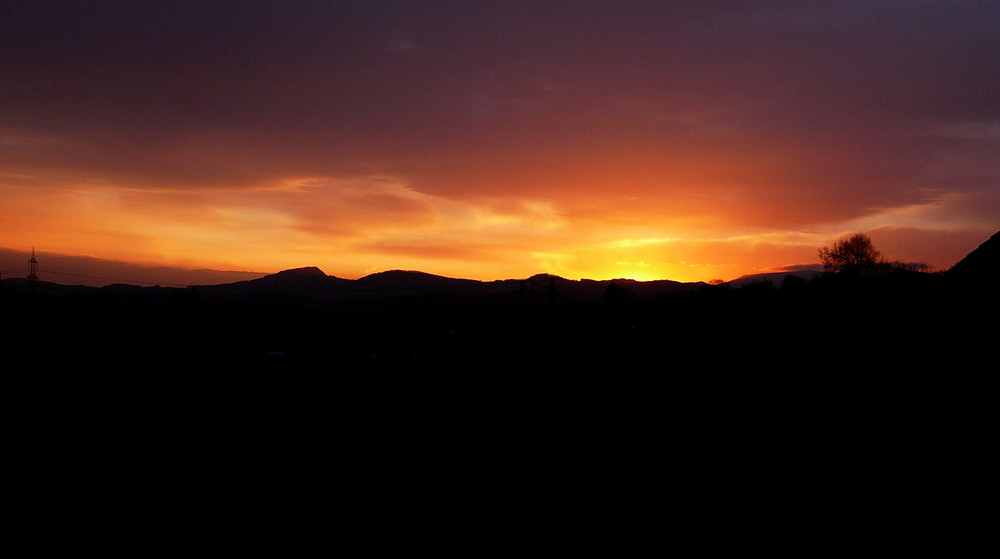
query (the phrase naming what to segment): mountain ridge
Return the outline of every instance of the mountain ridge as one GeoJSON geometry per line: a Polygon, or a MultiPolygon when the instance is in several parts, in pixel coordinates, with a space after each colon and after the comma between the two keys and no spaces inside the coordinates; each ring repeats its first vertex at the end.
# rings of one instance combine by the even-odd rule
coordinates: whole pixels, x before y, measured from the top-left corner
{"type": "MultiPolygon", "coordinates": [[[[183,287],[202,289],[240,286],[246,290],[265,287],[272,290],[285,288],[316,289],[357,284],[370,287],[390,285],[395,288],[403,288],[407,282],[415,282],[425,286],[461,282],[468,286],[517,283],[540,284],[551,282],[561,285],[601,284],[606,286],[613,282],[620,287],[637,287],[644,292],[653,286],[703,286],[705,282],[682,282],[668,279],[642,280],[619,278],[600,280],[584,278],[575,281],[545,271],[523,278],[481,280],[449,277],[421,271],[396,269],[373,273],[356,279],[349,279],[327,274],[317,266],[306,266],[282,270],[274,273],[227,271],[207,269],[175,269],[161,266],[145,268],[136,264],[92,258],[45,254],[46,259],[54,259],[58,266],[79,261],[87,263],[86,273],[66,273],[43,267],[40,271],[43,280],[51,281],[47,274],[80,278],[78,283],[51,282],[57,285],[93,287],[97,288],[126,285],[160,285],[177,288],[183,287]],[[141,277],[153,271],[177,271],[175,276],[162,276],[162,280],[141,277]],[[200,274],[223,280],[216,282],[193,281],[200,274]]],[[[997,232],[949,269],[943,272],[945,276],[957,280],[976,278],[980,281],[991,281],[1000,276],[1000,232],[997,232]]],[[[740,287],[752,283],[770,282],[778,288],[788,275],[810,280],[823,273],[818,267],[804,270],[744,275],[721,284],[731,287],[740,287]]],[[[20,260],[22,253],[8,249],[0,249],[0,255],[9,261],[20,260]]],[[[6,264],[2,280],[16,280],[24,276],[11,274],[14,266],[6,264]]]]}
{"type": "MultiPolygon", "coordinates": [[[[167,287],[111,286],[95,288],[13,278],[0,281],[0,302],[23,323],[8,334],[8,347],[47,356],[57,353],[73,371],[83,362],[112,363],[129,372],[140,362],[171,360],[182,371],[211,357],[220,368],[273,367],[272,352],[284,354],[282,364],[322,364],[322,370],[347,372],[408,370],[416,364],[430,364],[442,370],[465,372],[483,362],[510,371],[593,370],[597,363],[609,370],[642,369],[680,353],[704,360],[720,370],[738,371],[750,363],[767,361],[784,347],[805,355],[825,355],[830,341],[843,337],[845,323],[851,324],[851,339],[877,340],[884,350],[876,353],[875,371],[917,368],[981,370],[981,356],[993,346],[989,324],[999,307],[997,277],[988,275],[1000,257],[994,241],[979,248],[959,270],[974,283],[952,281],[944,274],[899,270],[883,275],[860,276],[825,274],[815,282],[800,282],[787,289],[765,284],[762,289],[657,280],[572,280],[549,274],[497,281],[462,280],[413,271],[391,270],[356,279],[335,278],[312,266],[286,270],[260,278],[213,286],[167,287]]],[[[867,356],[862,366],[848,365],[858,375],[872,365],[867,356]]]]}
{"type": "Polygon", "coordinates": [[[646,299],[666,294],[695,290],[707,285],[703,282],[679,282],[671,280],[642,281],[629,279],[597,280],[585,279],[573,280],[546,273],[537,274],[521,279],[508,279],[487,281],[443,276],[415,270],[388,270],[367,275],[357,279],[346,279],[326,274],[318,267],[308,266],[285,270],[259,278],[226,284],[192,286],[197,292],[219,296],[245,296],[257,295],[269,297],[296,296],[329,303],[379,299],[425,298],[507,297],[522,301],[600,302],[611,284],[631,299],[646,299]]]}

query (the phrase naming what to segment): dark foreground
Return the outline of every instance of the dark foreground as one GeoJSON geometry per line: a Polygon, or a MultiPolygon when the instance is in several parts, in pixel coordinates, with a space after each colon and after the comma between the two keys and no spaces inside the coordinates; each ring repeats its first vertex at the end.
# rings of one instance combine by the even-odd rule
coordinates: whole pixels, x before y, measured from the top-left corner
{"type": "Polygon", "coordinates": [[[373,550],[424,549],[465,554],[469,550],[579,549],[611,555],[695,544],[699,549],[852,550],[861,545],[897,550],[917,540],[922,551],[962,550],[985,527],[984,516],[972,512],[989,484],[996,367],[996,300],[977,290],[953,290],[932,284],[890,284],[848,288],[836,285],[731,291],[711,290],[651,300],[611,299],[597,303],[405,298],[373,304],[304,305],[272,300],[234,305],[206,297],[67,297],[64,293],[3,291],[3,307],[11,328],[5,335],[3,389],[13,492],[14,529],[37,542],[72,541],[74,548],[190,550],[195,541],[286,553],[320,537],[336,550],[350,542],[373,550]]]}
{"type": "Polygon", "coordinates": [[[803,387],[818,391],[908,390],[938,383],[950,386],[973,383],[994,369],[997,297],[991,289],[952,284],[937,275],[904,274],[855,282],[824,280],[788,283],[779,290],[768,284],[734,289],[718,287],[646,299],[629,298],[626,294],[598,301],[530,300],[506,295],[403,297],[322,303],[281,295],[226,298],[173,289],[92,290],[77,292],[48,284],[29,290],[23,285],[4,285],[0,295],[10,328],[4,337],[7,358],[18,363],[14,378],[47,378],[96,383],[183,385],[185,390],[304,389],[323,386],[425,389],[429,394],[466,389],[526,392],[620,389],[643,396],[662,387],[702,387],[711,391],[781,392],[803,387]]]}

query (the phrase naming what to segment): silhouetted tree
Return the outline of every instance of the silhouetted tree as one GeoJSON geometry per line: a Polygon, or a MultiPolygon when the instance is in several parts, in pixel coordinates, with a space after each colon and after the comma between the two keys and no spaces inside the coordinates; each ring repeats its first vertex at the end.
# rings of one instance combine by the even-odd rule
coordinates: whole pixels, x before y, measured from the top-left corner
{"type": "Polygon", "coordinates": [[[905,262],[896,260],[888,263],[889,267],[896,269],[919,272],[927,272],[930,270],[930,266],[926,263],[912,262],[905,262]]]}
{"type": "Polygon", "coordinates": [[[834,272],[863,273],[874,273],[883,267],[880,251],[876,250],[869,236],[861,233],[857,233],[837,241],[832,246],[819,249],[819,257],[826,270],[834,272]]]}

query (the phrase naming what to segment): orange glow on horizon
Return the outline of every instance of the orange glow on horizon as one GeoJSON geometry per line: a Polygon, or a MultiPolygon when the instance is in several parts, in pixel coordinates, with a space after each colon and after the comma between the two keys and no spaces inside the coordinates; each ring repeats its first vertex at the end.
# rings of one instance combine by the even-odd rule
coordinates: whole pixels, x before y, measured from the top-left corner
{"type": "MultiPolygon", "coordinates": [[[[6,190],[3,220],[13,225],[0,241],[5,247],[41,246],[45,251],[168,266],[269,273],[302,266],[318,266],[330,275],[354,279],[376,271],[412,269],[443,275],[488,281],[551,273],[571,279],[616,279],[694,281],[731,280],[744,275],[796,266],[818,265],[815,251],[843,231],[797,232],[766,231],[718,237],[697,222],[687,230],[682,216],[662,216],[663,228],[656,227],[655,213],[630,219],[636,203],[627,199],[621,211],[608,202],[604,215],[579,210],[578,199],[565,206],[553,198],[546,201],[514,198],[460,199],[415,192],[404,182],[384,177],[343,181],[312,178],[286,181],[276,188],[192,192],[124,189],[112,186],[56,189],[50,192],[6,190]],[[37,207],[48,207],[43,217],[32,216],[37,207]],[[370,213],[361,213],[370,200],[370,213]]],[[[947,268],[971,249],[967,246],[949,256],[953,261],[933,264],[947,268]]]]}

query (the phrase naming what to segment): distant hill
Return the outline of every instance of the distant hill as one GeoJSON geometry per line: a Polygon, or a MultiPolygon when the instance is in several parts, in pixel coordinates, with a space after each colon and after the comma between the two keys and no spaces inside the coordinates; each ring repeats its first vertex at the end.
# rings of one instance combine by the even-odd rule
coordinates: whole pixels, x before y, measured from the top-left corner
{"type": "Polygon", "coordinates": [[[390,292],[397,294],[412,294],[434,292],[445,293],[474,292],[482,290],[486,283],[476,280],[451,278],[417,271],[397,270],[393,270],[371,274],[355,281],[355,287],[367,290],[390,292]]]}
{"type": "Polygon", "coordinates": [[[316,267],[303,267],[279,272],[255,279],[227,284],[196,286],[201,293],[225,296],[255,295],[311,297],[328,302],[408,297],[417,298],[438,297],[488,297],[505,296],[517,301],[538,302],[600,302],[611,284],[626,297],[632,299],[647,299],[662,295],[697,289],[705,284],[701,282],[687,283],[663,280],[645,282],[627,279],[605,280],[572,280],[549,274],[537,274],[528,278],[487,281],[453,278],[418,271],[394,270],[376,273],[354,280],[329,276],[316,267]]]}
{"type": "Polygon", "coordinates": [[[806,270],[766,273],[745,275],[725,283],[727,285],[738,288],[749,284],[769,282],[777,288],[780,288],[787,277],[794,277],[806,280],[812,280],[822,275],[823,271],[819,269],[813,270],[806,270]]]}
{"type": "Polygon", "coordinates": [[[311,291],[333,289],[347,285],[351,281],[326,274],[317,267],[302,267],[282,271],[259,278],[227,284],[219,284],[208,286],[198,286],[202,288],[213,288],[220,291],[235,289],[243,291],[256,291],[260,290],[273,291],[311,291]]]}
{"type": "MultiPolygon", "coordinates": [[[[96,288],[6,277],[0,284],[0,304],[21,322],[6,335],[6,346],[74,371],[84,362],[131,372],[137,366],[171,363],[174,371],[193,372],[192,363],[212,371],[270,370],[277,363],[322,365],[298,370],[345,380],[373,369],[410,374],[419,366],[433,365],[438,371],[466,372],[486,368],[522,375],[526,372],[643,371],[676,355],[705,361],[715,371],[745,371],[748,364],[801,355],[824,355],[829,341],[843,335],[844,317],[854,328],[851,335],[886,348],[860,365],[848,362],[838,374],[874,371],[975,369],[994,332],[984,326],[996,313],[997,234],[947,273],[975,284],[952,283],[942,274],[897,270],[890,274],[861,278],[823,277],[798,289],[715,289],[702,282],[568,279],[551,274],[492,281],[451,278],[417,271],[393,270],[350,280],[329,275],[316,267],[303,267],[229,283],[183,287],[114,284],[96,288]]],[[[738,287],[769,280],[776,287],[789,276],[804,277],[817,271],[749,275],[729,283],[738,287]]]]}

